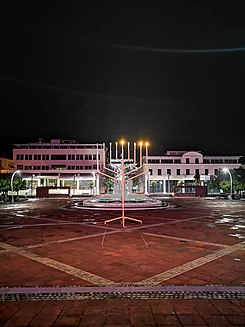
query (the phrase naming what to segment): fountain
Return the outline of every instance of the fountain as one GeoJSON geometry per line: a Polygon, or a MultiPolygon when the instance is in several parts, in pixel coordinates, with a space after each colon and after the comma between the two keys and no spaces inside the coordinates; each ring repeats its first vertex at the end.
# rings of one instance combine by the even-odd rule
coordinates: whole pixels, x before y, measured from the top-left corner
{"type": "Polygon", "coordinates": [[[123,227],[125,227],[125,220],[128,220],[142,223],[142,221],[131,217],[125,216],[125,210],[142,210],[166,208],[169,204],[158,199],[150,197],[147,193],[148,160],[148,142],[145,143],[145,154],[144,159],[142,154],[143,146],[142,142],[139,143],[139,160],[136,164],[136,151],[137,153],[136,143],[134,143],[134,151],[133,159],[130,158],[130,144],[128,141],[128,148],[127,159],[125,156],[124,142],[122,139],[121,146],[120,158],[118,158],[118,142],[115,143],[115,158],[112,160],[112,153],[111,142],[110,145],[110,156],[108,166],[104,165],[102,170],[99,170],[98,159],[97,162],[97,174],[99,174],[114,181],[113,194],[105,194],[80,202],[75,203],[75,208],[82,209],[105,210],[121,210],[122,212],[121,216],[114,218],[105,221],[105,224],[119,219],[122,223],[123,227]],[[132,192],[132,181],[143,176],[145,177],[145,190],[144,194],[136,194],[132,192]]]}

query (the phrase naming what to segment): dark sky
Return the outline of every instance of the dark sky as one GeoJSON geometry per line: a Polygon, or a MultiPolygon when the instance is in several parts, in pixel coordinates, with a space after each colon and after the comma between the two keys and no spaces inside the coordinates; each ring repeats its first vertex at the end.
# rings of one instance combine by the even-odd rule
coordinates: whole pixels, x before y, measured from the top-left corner
{"type": "Polygon", "coordinates": [[[244,118],[245,90],[245,25],[243,1],[152,1],[84,1],[19,1],[19,5],[10,1],[1,8],[1,30],[3,34],[1,48],[1,108],[0,153],[12,153],[12,144],[37,141],[40,137],[48,141],[52,138],[75,139],[82,143],[118,141],[122,137],[132,142],[142,139],[150,141],[150,154],[161,154],[168,149],[183,150],[201,150],[205,154],[232,154],[245,155],[245,122],[244,118]]]}

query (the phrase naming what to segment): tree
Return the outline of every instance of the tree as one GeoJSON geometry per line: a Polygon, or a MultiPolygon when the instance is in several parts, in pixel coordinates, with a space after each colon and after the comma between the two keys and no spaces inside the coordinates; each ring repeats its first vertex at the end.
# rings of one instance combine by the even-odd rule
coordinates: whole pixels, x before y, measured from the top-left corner
{"type": "Polygon", "coordinates": [[[220,181],[219,186],[222,190],[226,192],[226,191],[230,191],[230,187],[231,187],[230,181],[225,180],[221,180],[223,181],[220,181]]]}
{"type": "Polygon", "coordinates": [[[19,179],[13,182],[13,190],[17,192],[17,196],[19,195],[19,191],[21,190],[25,190],[28,189],[27,181],[22,179],[19,179]]]}
{"type": "Polygon", "coordinates": [[[209,188],[215,190],[221,189],[220,188],[220,181],[218,177],[214,175],[211,175],[210,177],[210,181],[209,188]]]}
{"type": "Polygon", "coordinates": [[[194,175],[195,183],[196,187],[197,186],[201,185],[200,174],[198,173],[194,175]]]}
{"type": "Polygon", "coordinates": [[[133,187],[137,189],[138,190],[139,189],[140,181],[139,177],[137,177],[133,179],[133,187]]]}
{"type": "Polygon", "coordinates": [[[7,202],[7,195],[9,190],[11,189],[10,180],[6,178],[7,176],[2,177],[1,175],[0,180],[0,193],[2,196],[3,201],[6,202],[7,202]]]}
{"type": "MultiPolygon", "coordinates": [[[[0,175],[0,193],[3,197],[3,201],[7,202],[7,197],[8,191],[11,191],[11,178],[12,174],[3,174],[5,175],[0,175]]],[[[19,191],[28,189],[27,181],[22,179],[23,178],[20,178],[13,181],[13,191],[16,192],[17,192],[17,196],[19,195],[19,191]]]]}
{"type": "Polygon", "coordinates": [[[105,187],[106,194],[109,190],[111,190],[114,184],[114,182],[111,178],[107,177],[106,177],[103,182],[103,186],[105,187]]]}
{"type": "Polygon", "coordinates": [[[88,183],[88,187],[89,187],[91,193],[92,193],[94,186],[94,182],[93,181],[89,181],[88,183]]]}
{"type": "Polygon", "coordinates": [[[233,189],[241,195],[245,190],[245,169],[241,168],[237,168],[239,169],[234,169],[233,176],[233,181],[234,179],[233,185],[233,189]]]}
{"type": "Polygon", "coordinates": [[[153,195],[156,191],[157,182],[153,180],[151,182],[150,180],[150,185],[153,195]]]}

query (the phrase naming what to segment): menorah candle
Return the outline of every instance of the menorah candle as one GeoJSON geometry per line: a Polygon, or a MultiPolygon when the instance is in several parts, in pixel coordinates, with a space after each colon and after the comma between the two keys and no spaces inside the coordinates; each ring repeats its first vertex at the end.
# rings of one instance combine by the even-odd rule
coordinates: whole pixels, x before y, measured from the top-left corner
{"type": "Polygon", "coordinates": [[[121,159],[124,160],[124,146],[123,148],[124,143],[122,140],[121,145],[121,159]]]}
{"type": "Polygon", "coordinates": [[[134,164],[136,164],[136,144],[134,141],[134,164]]]}
{"type": "Polygon", "coordinates": [[[142,142],[140,142],[140,168],[142,165],[142,142]]]}
{"type": "Polygon", "coordinates": [[[116,151],[115,155],[116,161],[118,158],[118,142],[115,142],[115,153],[116,151]]]}
{"type": "Polygon", "coordinates": [[[99,166],[98,155],[99,157],[98,152],[98,144],[97,142],[96,155],[96,161],[97,171],[99,170],[99,166]]]}
{"type": "Polygon", "coordinates": [[[146,149],[145,147],[146,155],[146,170],[148,173],[148,143],[147,141],[145,145],[146,149]]]}
{"type": "Polygon", "coordinates": [[[109,156],[109,161],[111,165],[111,158],[112,152],[111,154],[112,148],[112,144],[110,141],[110,145],[109,156]]]}

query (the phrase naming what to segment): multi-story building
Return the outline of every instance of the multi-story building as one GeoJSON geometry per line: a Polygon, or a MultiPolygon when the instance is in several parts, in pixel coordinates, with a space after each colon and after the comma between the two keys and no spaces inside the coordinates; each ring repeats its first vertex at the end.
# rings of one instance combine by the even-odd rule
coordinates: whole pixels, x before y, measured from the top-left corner
{"type": "MultiPolygon", "coordinates": [[[[107,149],[104,143],[86,144],[82,144],[72,140],[65,140],[55,139],[50,142],[45,142],[39,138],[39,142],[24,144],[15,144],[13,150],[13,162],[17,170],[20,170],[24,179],[28,181],[29,185],[28,195],[36,196],[36,188],[41,186],[61,188],[62,187],[69,187],[71,191],[71,195],[76,195],[91,194],[96,195],[101,193],[103,189],[99,174],[95,173],[102,169],[102,165],[106,165],[108,156],[107,149]]],[[[164,155],[158,156],[149,156],[148,161],[149,173],[141,180],[142,186],[141,191],[151,193],[163,193],[161,194],[173,193],[176,186],[182,185],[186,187],[195,185],[195,176],[199,176],[201,185],[205,186],[209,185],[211,176],[216,176],[221,168],[235,169],[241,166],[240,160],[243,156],[207,156],[202,154],[201,151],[167,151],[164,155]],[[154,190],[151,186],[154,180],[154,190]]],[[[189,189],[183,188],[182,192],[189,192],[189,189]]]]}
{"type": "Polygon", "coordinates": [[[210,182],[210,176],[216,176],[219,170],[225,168],[232,169],[239,168],[241,165],[240,160],[243,156],[207,156],[202,154],[201,151],[167,151],[163,156],[149,156],[149,175],[148,179],[155,182],[154,188],[156,193],[172,193],[174,190],[174,186],[179,185],[183,185],[188,186],[195,185],[195,176],[199,175],[200,179],[201,185],[208,186],[210,182]]]}
{"type": "Polygon", "coordinates": [[[73,140],[66,140],[54,139],[49,142],[44,142],[43,139],[39,139],[40,142],[24,144],[14,144],[13,151],[13,162],[15,163],[16,169],[21,171],[23,178],[29,182],[29,195],[35,195],[36,187],[42,186],[51,187],[70,187],[72,195],[95,194],[99,194],[99,179],[95,172],[105,164],[106,156],[106,151],[105,144],[81,144],[73,140]]]}
{"type": "Polygon", "coordinates": [[[6,158],[0,158],[0,174],[3,173],[10,173],[15,170],[15,166],[13,162],[14,161],[6,158]]]}

